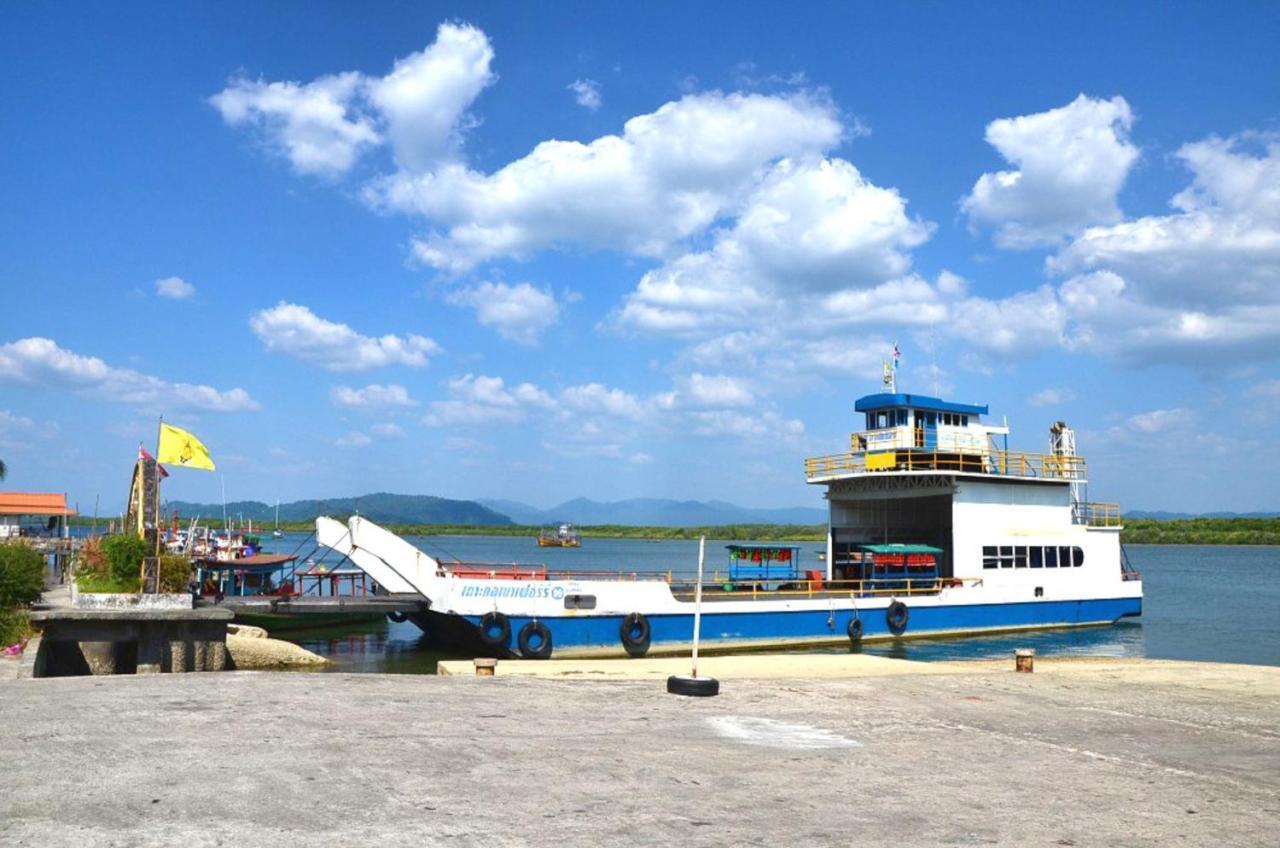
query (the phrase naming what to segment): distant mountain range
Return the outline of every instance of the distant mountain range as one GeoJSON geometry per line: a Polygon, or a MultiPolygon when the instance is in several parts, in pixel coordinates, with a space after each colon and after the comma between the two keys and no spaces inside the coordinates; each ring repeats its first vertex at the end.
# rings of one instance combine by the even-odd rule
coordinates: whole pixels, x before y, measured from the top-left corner
{"type": "Polygon", "coordinates": [[[827,520],[827,510],[815,507],[767,508],[748,508],[721,501],[702,501],[644,498],[630,499],[612,502],[600,502],[584,498],[577,498],[544,510],[518,501],[495,499],[479,499],[479,503],[495,511],[511,517],[516,523],[534,525],[568,522],[580,525],[609,525],[683,527],[714,526],[736,524],[824,524],[827,520]]]}
{"type": "MultiPolygon", "coordinates": [[[[413,524],[454,524],[496,526],[513,524],[511,518],[473,501],[447,499],[431,496],[377,493],[354,497],[297,501],[279,504],[279,513],[281,522],[313,521],[318,515],[349,516],[357,513],[378,522],[413,524]]],[[[256,501],[237,501],[226,504],[226,515],[269,525],[275,521],[275,506],[256,501]]],[[[171,500],[163,506],[166,513],[176,510],[186,519],[201,516],[207,519],[220,519],[223,514],[222,504],[198,504],[171,500]]]]}
{"type": "MultiPolygon", "coordinates": [[[[431,496],[376,493],[353,497],[303,500],[279,504],[281,522],[307,522],[320,515],[347,516],[358,513],[375,521],[400,524],[447,524],[486,526],[559,524],[679,527],[719,526],[738,524],[778,524],[803,525],[825,524],[828,512],[820,507],[749,508],[718,500],[705,501],[643,498],[604,502],[579,497],[544,510],[519,501],[500,499],[455,500],[431,496]]],[[[1279,512],[1218,512],[1195,514],[1178,512],[1137,510],[1124,513],[1126,518],[1168,520],[1200,518],[1267,518],[1280,516],[1279,512]]],[[[226,504],[226,514],[266,526],[275,521],[275,505],[256,501],[237,501],[226,504]]],[[[176,510],[185,518],[221,519],[223,505],[170,501],[163,506],[166,514],[176,510]]]]}
{"type": "MultiPolygon", "coordinates": [[[[358,513],[378,522],[405,524],[447,524],[493,526],[517,524],[542,525],[569,522],[580,525],[606,525],[688,527],[740,524],[819,524],[827,522],[825,509],[805,507],[766,509],[747,508],[721,501],[687,501],[641,498],[604,503],[580,497],[544,510],[521,502],[501,499],[453,500],[431,496],[378,493],[354,497],[305,500],[279,504],[280,522],[306,522],[320,515],[347,516],[358,513]]],[[[228,502],[225,514],[269,527],[275,520],[275,505],[256,501],[228,502]]],[[[223,505],[170,501],[162,507],[167,515],[176,509],[185,518],[221,519],[223,505]]]]}

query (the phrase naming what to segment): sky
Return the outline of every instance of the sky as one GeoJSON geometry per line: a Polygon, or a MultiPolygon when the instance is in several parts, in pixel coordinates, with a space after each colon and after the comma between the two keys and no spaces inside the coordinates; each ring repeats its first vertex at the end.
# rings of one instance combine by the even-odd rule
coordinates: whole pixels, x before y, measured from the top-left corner
{"type": "Polygon", "coordinates": [[[804,483],[803,458],[847,451],[857,397],[879,391],[881,361],[900,344],[899,389],[988,405],[1018,450],[1046,451],[1051,423],[1066,420],[1089,464],[1089,498],[1152,511],[1276,510],[1280,495],[1280,7],[1273,3],[1199,4],[810,3],[776,4],[283,3],[133,4],[108,10],[69,4],[4,4],[0,12],[0,442],[10,491],[64,491],[83,513],[120,510],[140,441],[153,449],[159,418],[192,431],[206,443],[219,471],[176,470],[163,486],[166,499],[293,499],[385,492],[518,499],[545,508],[572,497],[718,499],[750,506],[821,505],[821,490],[804,483]]]}

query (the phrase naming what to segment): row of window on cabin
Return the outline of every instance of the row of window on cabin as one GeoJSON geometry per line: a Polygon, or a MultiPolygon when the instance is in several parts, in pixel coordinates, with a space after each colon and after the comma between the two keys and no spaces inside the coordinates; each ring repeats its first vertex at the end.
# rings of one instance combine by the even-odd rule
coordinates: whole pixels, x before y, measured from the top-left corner
{"type": "Polygon", "coordinates": [[[983,546],[983,569],[1010,568],[1065,568],[1082,566],[1084,559],[1084,551],[1079,547],[1057,546],[983,546]]]}
{"type": "MultiPolygon", "coordinates": [[[[893,409],[871,412],[867,413],[867,429],[882,429],[898,426],[906,426],[908,422],[908,411],[904,409],[893,409]]],[[[941,424],[947,426],[967,426],[968,420],[968,414],[944,412],[938,413],[915,410],[915,418],[916,426],[923,426],[927,423],[932,425],[941,424]]]]}

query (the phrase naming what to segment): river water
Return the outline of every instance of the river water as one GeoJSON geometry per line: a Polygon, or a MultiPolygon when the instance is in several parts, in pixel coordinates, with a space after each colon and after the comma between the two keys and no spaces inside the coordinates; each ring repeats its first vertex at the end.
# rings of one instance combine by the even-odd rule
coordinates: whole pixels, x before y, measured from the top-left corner
{"type": "MultiPolygon", "coordinates": [[[[1208,546],[1126,546],[1131,562],[1144,575],[1144,613],[1140,619],[1127,619],[1113,626],[979,637],[915,640],[867,644],[860,649],[864,653],[917,660],[1007,658],[1018,647],[1032,647],[1042,656],[1060,655],[1158,658],[1260,664],[1280,666],[1280,547],[1208,546]]],[[[588,538],[580,549],[540,549],[529,537],[445,536],[407,538],[430,554],[469,561],[544,563],[552,570],[692,573],[696,568],[698,542],[685,540],[661,541],[588,538]]],[[[292,632],[281,635],[333,660],[330,670],[348,672],[433,673],[439,656],[420,645],[420,631],[411,623],[381,622],[357,626],[292,632]]],[[[707,572],[727,567],[726,542],[707,540],[707,572]]],[[[799,543],[801,563],[817,569],[820,543],[799,543]]],[[[300,534],[277,542],[275,548],[288,553],[304,541],[300,534]]]]}

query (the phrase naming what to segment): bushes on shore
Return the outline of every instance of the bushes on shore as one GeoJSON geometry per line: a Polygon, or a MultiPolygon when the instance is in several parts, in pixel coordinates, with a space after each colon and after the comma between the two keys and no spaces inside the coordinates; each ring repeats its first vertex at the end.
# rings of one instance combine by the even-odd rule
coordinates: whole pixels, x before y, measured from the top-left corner
{"type": "Polygon", "coordinates": [[[147,545],[141,537],[129,533],[105,537],[101,544],[101,551],[106,563],[106,576],[118,582],[135,581],[139,579],[142,560],[148,554],[147,545]]]}
{"type": "Polygon", "coordinates": [[[30,627],[24,608],[40,598],[42,590],[46,563],[44,557],[24,543],[18,542],[0,543],[0,648],[21,640],[29,635],[30,627]]]}

